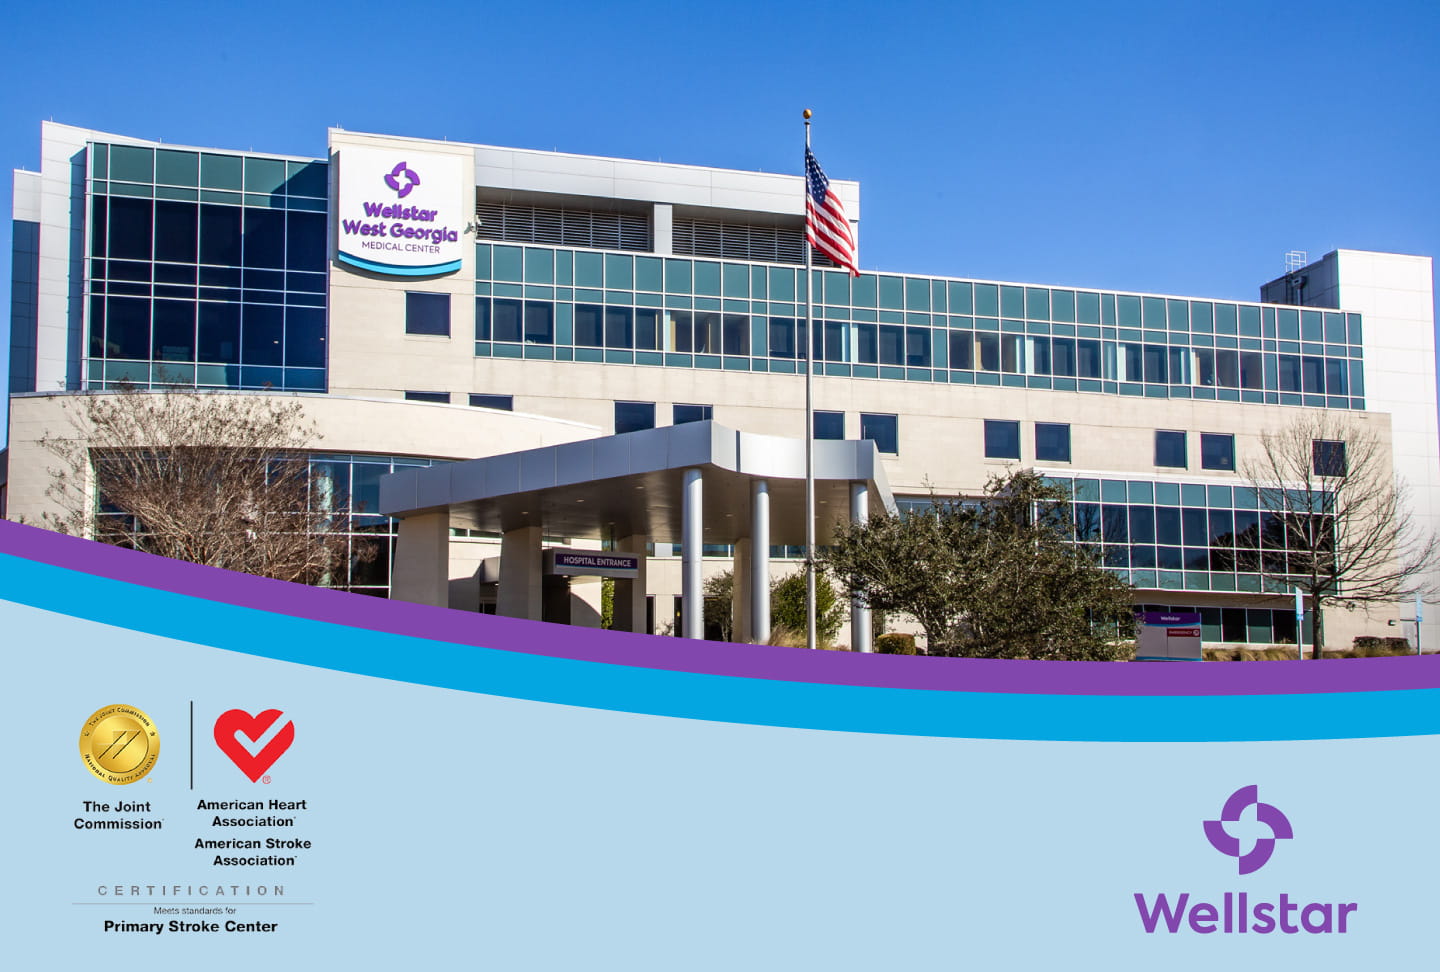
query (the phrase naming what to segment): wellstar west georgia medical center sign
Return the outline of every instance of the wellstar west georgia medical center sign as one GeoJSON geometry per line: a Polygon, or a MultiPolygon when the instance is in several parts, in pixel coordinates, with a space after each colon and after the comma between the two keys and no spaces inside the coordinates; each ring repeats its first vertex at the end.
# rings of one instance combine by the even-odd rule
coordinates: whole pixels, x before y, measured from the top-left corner
{"type": "Polygon", "coordinates": [[[346,146],[339,151],[339,196],[337,229],[338,259],[345,264],[376,273],[403,276],[429,276],[454,272],[461,268],[463,228],[465,221],[462,160],[456,156],[411,152],[406,149],[384,150],[346,146]]]}

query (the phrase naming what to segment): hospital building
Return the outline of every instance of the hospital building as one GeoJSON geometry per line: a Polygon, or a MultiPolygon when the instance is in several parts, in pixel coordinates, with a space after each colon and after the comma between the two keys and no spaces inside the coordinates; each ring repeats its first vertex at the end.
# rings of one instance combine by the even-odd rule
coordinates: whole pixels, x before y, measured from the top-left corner
{"type": "MultiPolygon", "coordinates": [[[[0,503],[6,517],[36,522],[50,505],[44,436],[64,430],[71,396],[112,393],[118,383],[298,399],[320,433],[309,455],[312,477],[354,510],[354,544],[377,544],[380,556],[339,569],[332,581],[353,591],[503,615],[598,626],[602,576],[615,578],[615,627],[701,637],[700,578],[733,569],[735,638],[764,638],[769,626],[768,581],[802,568],[805,349],[814,351],[815,463],[820,543],[835,521],[978,493],[992,473],[1032,466],[1072,492],[1078,542],[1096,544],[1142,606],[1199,611],[1206,643],[1293,645],[1297,632],[1290,589],[1242,554],[1266,532],[1266,512],[1242,473],[1266,434],[1321,411],[1374,433],[1409,490],[1412,513],[1427,531],[1440,526],[1431,258],[1341,249],[1277,275],[1256,267],[1256,301],[985,280],[868,269],[856,276],[816,260],[812,330],[805,327],[804,185],[800,176],[329,130],[324,158],[181,146],[44,122],[37,169],[14,172],[8,449],[0,457],[0,503]]],[[[1411,603],[1326,613],[1327,645],[1335,650],[1359,635],[1416,635],[1411,603]]],[[[856,230],[864,269],[866,225],[910,218],[862,207],[861,185],[829,173],[856,230]]],[[[837,641],[869,642],[858,610],[837,641]]],[[[1425,621],[1423,643],[1440,647],[1440,624],[1425,621]]]]}

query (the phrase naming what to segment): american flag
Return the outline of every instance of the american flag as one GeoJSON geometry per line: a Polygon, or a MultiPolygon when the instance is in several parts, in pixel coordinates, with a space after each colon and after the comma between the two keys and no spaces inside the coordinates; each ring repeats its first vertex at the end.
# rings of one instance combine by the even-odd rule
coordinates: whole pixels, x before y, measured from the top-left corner
{"type": "Polygon", "coordinates": [[[806,236],[810,244],[828,257],[837,265],[847,269],[855,276],[859,275],[857,250],[853,230],[848,220],[838,193],[829,191],[829,181],[808,147],[805,156],[807,195],[806,236]]]}

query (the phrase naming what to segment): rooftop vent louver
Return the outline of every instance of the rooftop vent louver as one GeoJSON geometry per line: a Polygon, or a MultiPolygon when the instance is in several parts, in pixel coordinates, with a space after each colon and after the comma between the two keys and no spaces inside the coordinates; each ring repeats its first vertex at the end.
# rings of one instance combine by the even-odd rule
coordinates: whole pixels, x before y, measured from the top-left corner
{"type": "Polygon", "coordinates": [[[479,221],[477,239],[616,250],[649,251],[652,247],[649,221],[645,215],[569,208],[553,208],[503,202],[482,201],[477,204],[476,216],[479,221]]]}
{"type": "MultiPolygon", "coordinates": [[[[804,265],[804,238],[802,229],[679,218],[675,218],[673,225],[673,247],[676,254],[745,261],[804,265]]],[[[835,266],[822,253],[813,255],[813,265],[823,267],[835,266]]]]}

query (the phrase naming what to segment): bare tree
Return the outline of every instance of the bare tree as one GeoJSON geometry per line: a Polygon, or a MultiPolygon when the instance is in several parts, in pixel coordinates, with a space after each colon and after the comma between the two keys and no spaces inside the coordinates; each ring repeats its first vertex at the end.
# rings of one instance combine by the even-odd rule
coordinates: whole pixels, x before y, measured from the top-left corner
{"type": "Polygon", "coordinates": [[[1421,529],[1409,514],[1406,483],[1393,473],[1389,448],[1373,430],[1356,420],[1324,411],[1302,416],[1278,432],[1263,434],[1260,454],[1242,465],[1242,472],[1259,496],[1261,516],[1252,536],[1237,536],[1241,569],[1260,572],[1308,596],[1313,614],[1313,658],[1320,658],[1325,645],[1324,612],[1329,604],[1353,608],[1369,603],[1390,602],[1430,592],[1426,575],[1436,568],[1440,544],[1435,536],[1421,529]]]}
{"type": "Polygon", "coordinates": [[[305,450],[320,437],[297,400],[276,396],[205,393],[177,387],[150,393],[127,385],[112,393],[89,393],[64,399],[69,429],[44,435],[40,443],[61,462],[51,469],[47,494],[59,507],[42,518],[48,528],[178,559],[295,582],[322,584],[346,575],[346,558],[375,559],[374,544],[356,544],[353,553],[348,545],[349,513],[345,497],[335,495],[327,480],[312,480],[305,450]]]}

